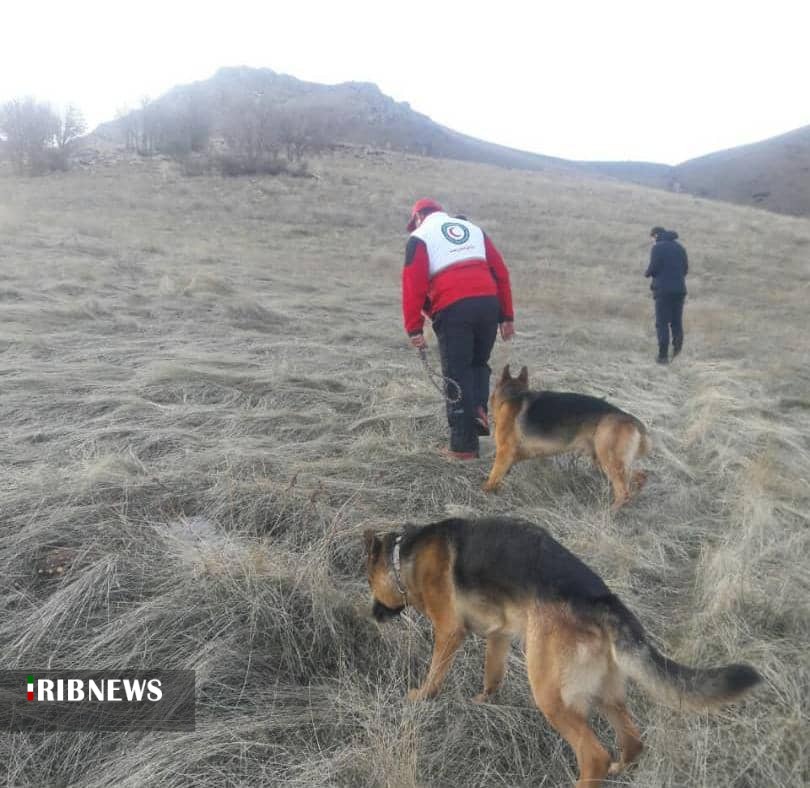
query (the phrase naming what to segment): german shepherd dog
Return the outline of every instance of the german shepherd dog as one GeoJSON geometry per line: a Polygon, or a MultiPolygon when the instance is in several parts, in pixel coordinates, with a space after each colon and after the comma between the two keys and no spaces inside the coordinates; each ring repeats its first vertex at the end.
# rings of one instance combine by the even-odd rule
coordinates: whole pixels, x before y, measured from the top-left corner
{"type": "Polygon", "coordinates": [[[642,749],[640,734],[624,703],[625,680],[629,676],[657,698],[679,708],[702,709],[730,702],[761,681],[757,671],[745,664],[700,670],[679,664],[658,652],[635,615],[610,591],[601,578],[539,526],[506,517],[474,520],[450,519],[420,527],[408,525],[401,531],[379,535],[366,530],[367,574],[373,597],[373,615],[379,622],[395,617],[409,604],[428,617],[433,625],[434,645],[431,663],[422,686],[407,693],[411,701],[435,697],[460,645],[471,631],[486,638],[483,691],[472,700],[482,703],[493,695],[503,679],[511,640],[518,636],[523,642],[530,685],[536,705],[575,751],[580,776],[576,786],[597,786],[609,774],[618,773],[638,757],[642,749]],[[614,727],[622,753],[614,762],[587,723],[591,707],[598,709],[614,727]]]}
{"type": "Polygon", "coordinates": [[[549,391],[530,391],[528,383],[528,369],[524,366],[516,378],[512,377],[507,364],[490,398],[490,412],[495,424],[496,460],[482,489],[495,491],[511,467],[521,460],[570,452],[575,452],[589,456],[608,478],[613,487],[614,499],[612,508],[615,512],[643,487],[646,480],[644,471],[629,472],[635,459],[648,453],[651,445],[646,428],[637,418],[602,399],[586,395],[549,391]]]}

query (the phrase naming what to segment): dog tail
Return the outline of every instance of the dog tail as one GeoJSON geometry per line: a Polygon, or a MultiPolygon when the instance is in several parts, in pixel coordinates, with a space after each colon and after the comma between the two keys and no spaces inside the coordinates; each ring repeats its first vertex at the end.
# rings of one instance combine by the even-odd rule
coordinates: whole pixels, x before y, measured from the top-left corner
{"type": "Polygon", "coordinates": [[[758,672],[747,664],[734,664],[708,669],[692,668],[681,664],[659,653],[650,642],[639,620],[617,597],[612,596],[604,603],[602,621],[611,633],[614,658],[623,674],[633,679],[658,700],[672,707],[698,710],[722,705],[734,701],[762,680],[758,672]]]}
{"type": "Polygon", "coordinates": [[[650,452],[652,448],[652,440],[645,425],[639,421],[637,424],[640,435],[640,442],[637,456],[642,457],[647,456],[650,452]]]}
{"type": "Polygon", "coordinates": [[[646,425],[634,416],[628,414],[629,419],[638,432],[639,438],[638,448],[635,453],[635,457],[643,457],[649,454],[652,448],[652,441],[648,431],[646,425]]]}
{"type": "Polygon", "coordinates": [[[652,441],[646,426],[641,420],[631,414],[624,411],[620,411],[614,415],[614,423],[624,424],[633,428],[634,434],[629,456],[625,458],[625,462],[629,465],[634,459],[648,455],[652,448],[652,441]]]}

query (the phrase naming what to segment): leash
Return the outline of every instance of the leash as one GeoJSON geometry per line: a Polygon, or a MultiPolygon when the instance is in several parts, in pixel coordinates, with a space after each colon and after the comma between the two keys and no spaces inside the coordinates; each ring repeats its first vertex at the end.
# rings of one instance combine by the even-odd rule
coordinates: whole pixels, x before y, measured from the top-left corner
{"type": "Polygon", "coordinates": [[[496,340],[490,359],[489,363],[492,370],[495,375],[499,375],[506,364],[511,365],[513,362],[513,348],[516,341],[517,333],[510,340],[505,342],[496,340]]]}
{"type": "Polygon", "coordinates": [[[449,404],[456,404],[460,402],[462,398],[462,390],[458,382],[441,374],[430,366],[427,356],[427,349],[423,347],[418,349],[420,359],[424,367],[429,381],[449,404]],[[457,393],[454,397],[449,396],[449,392],[451,385],[457,393]]]}
{"type": "MultiPolygon", "coordinates": [[[[397,534],[397,538],[394,541],[394,548],[391,552],[391,569],[393,570],[394,580],[398,592],[405,601],[405,611],[410,603],[408,599],[408,591],[402,583],[402,567],[400,563],[400,549],[402,546],[402,538],[405,534],[397,534]]],[[[408,663],[408,675],[405,686],[410,688],[412,681],[411,669],[413,665],[413,638],[414,622],[407,617],[403,616],[407,630],[407,635],[408,647],[407,651],[408,663]]]]}
{"type": "MultiPolygon", "coordinates": [[[[402,582],[401,571],[401,563],[400,554],[401,544],[404,534],[400,533],[396,537],[392,551],[391,562],[395,584],[398,592],[403,598],[407,609],[409,603],[407,591],[402,582]]],[[[412,681],[412,677],[411,673],[413,662],[412,655],[414,623],[409,619],[405,617],[404,620],[407,627],[407,663],[408,669],[407,673],[406,686],[410,688],[412,681]]]]}
{"type": "Polygon", "coordinates": [[[403,535],[401,533],[396,537],[392,552],[392,565],[394,578],[398,593],[402,596],[407,604],[407,592],[402,583],[401,576],[400,551],[403,535]]]}

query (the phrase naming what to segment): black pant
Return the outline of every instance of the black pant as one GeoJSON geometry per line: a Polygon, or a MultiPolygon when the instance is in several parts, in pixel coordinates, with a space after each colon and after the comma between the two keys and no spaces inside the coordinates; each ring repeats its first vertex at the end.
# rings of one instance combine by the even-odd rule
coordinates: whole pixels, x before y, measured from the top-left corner
{"type": "Polygon", "coordinates": [[[655,296],[655,316],[659,350],[659,355],[663,357],[667,356],[670,340],[670,326],[671,330],[673,348],[678,352],[681,348],[683,341],[683,330],[682,319],[685,296],[682,292],[677,294],[659,294],[655,296]]]}
{"type": "MultiPolygon", "coordinates": [[[[498,299],[493,296],[460,299],[433,316],[433,327],[438,339],[443,373],[447,377],[457,382],[461,388],[462,398],[458,403],[447,403],[447,418],[450,429],[450,450],[462,452],[478,451],[478,435],[473,422],[477,408],[481,407],[486,411],[488,402],[490,370],[488,360],[496,338],[500,311],[498,299]]],[[[452,397],[457,396],[457,391],[450,385],[447,393],[452,397]]]]}

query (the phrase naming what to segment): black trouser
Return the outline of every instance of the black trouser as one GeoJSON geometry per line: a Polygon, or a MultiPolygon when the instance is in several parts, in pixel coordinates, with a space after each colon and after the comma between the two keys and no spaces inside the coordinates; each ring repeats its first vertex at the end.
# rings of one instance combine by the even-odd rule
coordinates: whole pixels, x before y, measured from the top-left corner
{"type": "Polygon", "coordinates": [[[679,352],[683,342],[683,331],[682,318],[685,296],[682,292],[675,294],[656,294],[655,299],[655,318],[659,349],[659,355],[663,357],[667,356],[670,339],[670,326],[672,335],[672,343],[675,351],[679,352]]]}
{"type": "MultiPolygon", "coordinates": [[[[493,296],[460,299],[433,316],[433,327],[438,339],[443,373],[447,377],[457,382],[461,388],[462,398],[458,403],[447,403],[447,417],[450,430],[450,450],[460,452],[478,451],[478,435],[473,422],[477,408],[482,407],[486,412],[489,395],[490,370],[488,360],[496,338],[500,311],[498,299],[493,296]]],[[[450,385],[448,394],[452,397],[457,395],[456,389],[450,385]]]]}

